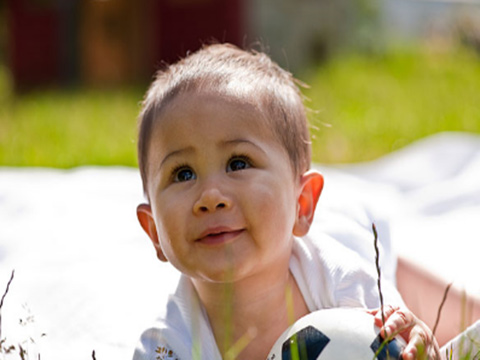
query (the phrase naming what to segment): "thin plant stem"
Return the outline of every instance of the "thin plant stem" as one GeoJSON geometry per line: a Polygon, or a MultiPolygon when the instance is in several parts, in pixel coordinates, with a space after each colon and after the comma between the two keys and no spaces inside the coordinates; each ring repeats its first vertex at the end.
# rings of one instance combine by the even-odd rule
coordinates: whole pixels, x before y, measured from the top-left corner
{"type": "MultiPolygon", "coordinates": [[[[380,257],[379,253],[378,240],[378,235],[375,224],[373,222],[372,224],[372,228],[374,235],[375,258],[375,263],[377,271],[378,278],[377,279],[377,283],[379,295],[380,303],[380,308],[382,320],[382,323],[385,324],[384,305],[383,295],[381,285],[381,271],[379,257],[380,257]]],[[[385,338],[387,338],[388,334],[384,333],[385,338]]]]}
{"type": "Polygon", "coordinates": [[[226,351],[225,358],[227,360],[232,360],[236,359],[239,353],[257,336],[257,330],[254,328],[249,328],[246,333],[231,346],[229,350],[226,351]]]}
{"type": "Polygon", "coordinates": [[[449,284],[448,284],[444,292],[443,297],[437,312],[437,315],[434,327],[432,332],[433,334],[434,337],[440,320],[442,310],[445,303],[450,289],[452,285],[452,283],[451,283],[449,284]]]}
{"type": "Polygon", "coordinates": [[[287,285],[285,292],[286,301],[287,315],[289,325],[293,325],[295,321],[295,315],[293,299],[293,293],[292,289],[290,285],[287,285]]]}
{"type": "Polygon", "coordinates": [[[224,286],[224,291],[223,295],[226,305],[224,309],[224,320],[225,324],[224,335],[223,351],[226,352],[232,348],[233,344],[233,330],[234,326],[233,321],[234,321],[233,314],[233,291],[234,293],[233,284],[233,278],[234,274],[233,261],[234,257],[232,247],[227,245],[226,250],[226,256],[229,261],[230,266],[228,268],[226,274],[226,280],[224,286]]]}
{"type": "MultiPolygon", "coordinates": [[[[378,245],[378,233],[376,227],[374,223],[372,223],[372,228],[374,235],[375,260],[375,264],[377,271],[377,283],[379,295],[381,316],[383,325],[385,325],[384,302],[382,289],[381,284],[381,276],[380,257],[380,253],[378,245]]],[[[388,335],[384,329],[384,340],[382,346],[386,346],[386,351],[387,359],[391,358],[390,357],[389,349],[387,345],[389,340],[388,335]]]]}
{"type": "Polygon", "coordinates": [[[14,278],[14,276],[15,270],[12,270],[11,276],[7,284],[6,289],[0,301],[0,341],[2,338],[2,308],[7,294],[8,294],[10,287],[11,284],[14,278]]]}

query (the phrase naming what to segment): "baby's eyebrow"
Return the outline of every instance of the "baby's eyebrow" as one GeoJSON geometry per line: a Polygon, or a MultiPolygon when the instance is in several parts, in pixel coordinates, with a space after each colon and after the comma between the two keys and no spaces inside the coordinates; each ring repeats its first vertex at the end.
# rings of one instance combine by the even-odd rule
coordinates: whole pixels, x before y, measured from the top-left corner
{"type": "Polygon", "coordinates": [[[257,149],[265,153],[265,150],[253,141],[246,139],[241,138],[237,139],[234,139],[225,141],[222,143],[226,146],[228,146],[240,144],[248,144],[253,146],[257,149]]]}
{"type": "Polygon", "coordinates": [[[163,158],[158,167],[158,170],[160,170],[167,161],[173,157],[180,156],[186,154],[191,153],[194,151],[193,147],[185,147],[187,148],[183,148],[176,150],[175,150],[169,153],[163,158]]]}

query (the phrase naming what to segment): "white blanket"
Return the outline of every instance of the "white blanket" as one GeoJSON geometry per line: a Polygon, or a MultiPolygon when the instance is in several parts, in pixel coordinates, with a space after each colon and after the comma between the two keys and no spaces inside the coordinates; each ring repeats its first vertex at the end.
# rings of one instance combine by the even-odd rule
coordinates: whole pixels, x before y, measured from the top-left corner
{"type": "MultiPolygon", "coordinates": [[[[7,343],[28,348],[30,359],[37,359],[37,352],[46,360],[93,359],[93,350],[97,360],[115,359],[124,360],[130,359],[139,334],[155,317],[176,285],[178,274],[171,266],[157,262],[152,246],[137,223],[135,209],[137,204],[142,201],[141,184],[137,169],[116,167],[86,167],[70,170],[19,168],[0,168],[0,297],[3,293],[13,268],[15,275],[2,308],[2,337],[7,337],[7,343]]],[[[338,167],[315,165],[325,174],[326,182],[312,231],[326,231],[373,261],[374,254],[371,222],[375,221],[380,233],[383,270],[386,277],[394,278],[396,253],[403,255],[447,280],[454,280],[473,294],[480,295],[480,284],[477,273],[480,209],[480,136],[450,133],[433,136],[374,162],[338,167]]]]}

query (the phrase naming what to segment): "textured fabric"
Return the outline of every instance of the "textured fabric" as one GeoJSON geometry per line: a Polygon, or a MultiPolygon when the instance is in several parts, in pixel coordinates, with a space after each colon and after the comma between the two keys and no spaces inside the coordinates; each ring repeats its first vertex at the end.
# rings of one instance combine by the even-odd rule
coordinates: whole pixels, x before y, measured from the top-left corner
{"type": "MultiPolygon", "coordinates": [[[[314,240],[307,237],[295,240],[290,264],[290,268],[310,311],[336,307],[351,307],[374,308],[379,307],[379,297],[377,287],[377,281],[374,268],[357,254],[330,237],[324,235],[314,240]]],[[[205,312],[200,303],[192,283],[186,277],[182,277],[175,294],[170,297],[167,307],[166,315],[160,319],[150,328],[143,333],[140,343],[134,354],[134,360],[170,359],[157,354],[172,354],[171,359],[192,360],[192,352],[199,351],[200,359],[221,360],[221,356],[217,346],[205,312]]],[[[391,284],[385,283],[382,293],[389,304],[402,304],[401,297],[391,284]]]]}
{"type": "MultiPolygon", "coordinates": [[[[350,307],[375,308],[380,307],[376,271],[372,262],[368,262],[358,254],[334,239],[326,235],[317,235],[314,240],[308,236],[295,242],[293,254],[290,264],[290,268],[298,284],[310,311],[334,307],[350,307]]],[[[401,297],[394,286],[389,281],[383,281],[382,291],[385,303],[403,305],[401,297]]]]}
{"type": "Polygon", "coordinates": [[[478,321],[466,329],[466,330],[442,347],[440,353],[443,359],[477,359],[480,354],[480,319],[478,321]]]}

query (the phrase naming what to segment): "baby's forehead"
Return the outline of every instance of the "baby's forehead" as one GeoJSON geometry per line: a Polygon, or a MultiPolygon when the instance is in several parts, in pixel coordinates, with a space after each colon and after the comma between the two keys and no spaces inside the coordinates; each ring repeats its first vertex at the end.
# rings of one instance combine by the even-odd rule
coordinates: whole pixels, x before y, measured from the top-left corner
{"type": "MultiPolygon", "coordinates": [[[[174,119],[171,123],[180,125],[179,119],[185,116],[197,116],[204,121],[208,121],[208,116],[199,116],[201,112],[215,111],[218,109],[229,109],[231,116],[225,116],[224,121],[228,122],[239,117],[245,119],[244,127],[255,127],[259,130],[265,130],[274,135],[275,122],[261,98],[250,93],[240,93],[236,91],[228,91],[216,89],[208,89],[200,91],[188,91],[178,94],[173,98],[159,111],[154,123],[154,128],[170,119],[174,119]]],[[[206,125],[199,122],[198,126],[206,125]]]]}

